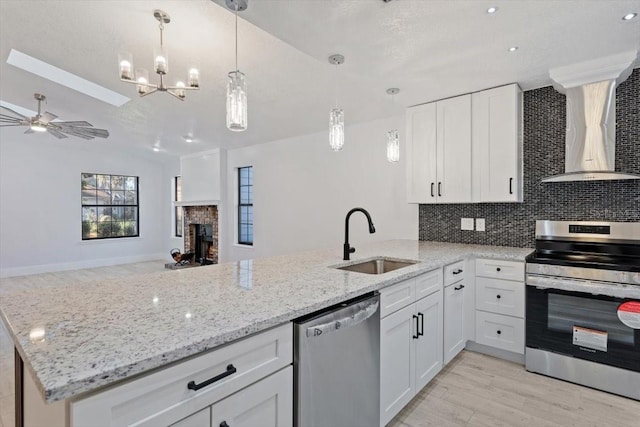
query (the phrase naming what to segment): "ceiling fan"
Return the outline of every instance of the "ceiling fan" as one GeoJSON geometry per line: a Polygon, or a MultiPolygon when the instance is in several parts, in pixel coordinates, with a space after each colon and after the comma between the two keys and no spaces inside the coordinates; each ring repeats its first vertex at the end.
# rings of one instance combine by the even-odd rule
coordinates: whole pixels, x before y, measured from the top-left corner
{"type": "Polygon", "coordinates": [[[4,106],[0,107],[16,115],[16,117],[0,113],[0,127],[15,126],[27,126],[30,128],[25,131],[25,134],[37,132],[47,132],[59,139],[67,138],[68,135],[74,136],[88,140],[93,139],[96,137],[105,138],[109,137],[109,132],[104,129],[96,129],[89,123],[85,121],[52,121],[59,117],[49,112],[41,113],[41,102],[47,98],[43,95],[35,92],[34,97],[38,103],[37,115],[30,118],[4,106]]]}

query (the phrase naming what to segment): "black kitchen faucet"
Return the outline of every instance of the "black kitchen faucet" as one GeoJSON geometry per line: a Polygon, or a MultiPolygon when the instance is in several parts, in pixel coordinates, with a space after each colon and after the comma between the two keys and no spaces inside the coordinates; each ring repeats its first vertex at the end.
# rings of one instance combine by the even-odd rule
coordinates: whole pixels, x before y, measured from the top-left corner
{"type": "Polygon", "coordinates": [[[359,211],[365,215],[367,219],[370,233],[375,233],[375,228],[370,215],[365,209],[357,207],[350,210],[347,214],[345,220],[345,242],[343,246],[343,260],[350,260],[350,253],[355,252],[355,248],[351,247],[349,243],[349,221],[350,217],[354,212],[359,211]]]}

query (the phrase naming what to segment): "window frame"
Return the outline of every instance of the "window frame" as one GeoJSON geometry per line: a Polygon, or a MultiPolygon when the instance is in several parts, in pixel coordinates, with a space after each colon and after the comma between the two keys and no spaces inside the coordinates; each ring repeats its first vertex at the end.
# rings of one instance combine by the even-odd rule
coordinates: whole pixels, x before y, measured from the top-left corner
{"type": "Polygon", "coordinates": [[[254,242],[253,238],[249,241],[243,241],[242,237],[242,229],[243,225],[250,226],[251,232],[251,236],[253,237],[254,226],[253,225],[253,166],[237,167],[237,198],[238,202],[237,207],[237,219],[236,223],[237,229],[237,237],[236,235],[237,244],[252,247],[254,242]],[[247,208],[251,207],[251,224],[242,221],[242,212],[243,208],[247,208]],[[242,170],[244,170],[248,168],[251,172],[250,177],[251,175],[250,183],[246,185],[242,185],[242,170]],[[251,196],[248,203],[243,203],[242,190],[243,187],[249,187],[251,196]]]}
{"type": "MultiPolygon", "coordinates": [[[[132,238],[136,238],[140,237],[140,209],[139,186],[140,180],[138,176],[118,174],[97,173],[81,172],[81,241],[84,242],[97,241],[109,239],[132,238]],[[135,220],[136,224],[136,234],[134,235],[113,236],[97,237],[86,237],[83,228],[85,222],[84,219],[84,208],[95,208],[97,213],[98,208],[126,208],[128,207],[136,207],[136,216],[135,220]],[[82,186],[82,180],[84,175],[91,175],[98,176],[109,176],[109,195],[114,190],[111,183],[114,176],[126,178],[135,178],[135,204],[97,204],[97,199],[95,204],[87,204],[83,203],[83,198],[82,193],[84,189],[82,186]]],[[[96,185],[96,192],[98,189],[96,185]]]]}
{"type": "MultiPolygon", "coordinates": [[[[173,237],[179,238],[183,238],[183,220],[184,214],[182,206],[174,206],[174,224],[173,237]]],[[[180,202],[181,200],[182,186],[181,175],[176,175],[173,180],[173,196],[174,202],[180,202]],[[180,191],[178,191],[178,187],[180,187],[180,191]]]]}

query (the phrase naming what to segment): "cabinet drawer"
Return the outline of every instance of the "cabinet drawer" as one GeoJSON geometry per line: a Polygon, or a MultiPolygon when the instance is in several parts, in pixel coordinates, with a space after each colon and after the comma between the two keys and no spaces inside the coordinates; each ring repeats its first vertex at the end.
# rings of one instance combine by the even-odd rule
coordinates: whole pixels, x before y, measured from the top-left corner
{"type": "Polygon", "coordinates": [[[517,317],[524,318],[524,283],[497,279],[492,279],[481,277],[476,278],[476,308],[480,310],[517,317]]]}
{"type": "Polygon", "coordinates": [[[278,327],[232,343],[223,347],[184,361],[78,401],[71,403],[71,418],[73,427],[87,426],[94,427],[121,425],[135,425],[139,427],[153,427],[172,424],[210,405],[292,363],[293,347],[293,334],[291,322],[278,327]],[[189,389],[187,385],[192,381],[199,384],[228,371],[231,364],[238,371],[196,391],[189,389]]]}
{"type": "Polygon", "coordinates": [[[476,311],[476,342],[482,344],[514,352],[520,354],[524,354],[524,319],[479,311],[476,311]]]}
{"type": "Polygon", "coordinates": [[[414,302],[416,294],[415,289],[415,279],[410,279],[380,290],[380,302],[381,306],[380,311],[380,317],[382,318],[414,302]]]}
{"type": "Polygon", "coordinates": [[[439,269],[429,272],[415,278],[415,287],[416,291],[415,299],[419,300],[436,292],[443,289],[443,273],[441,267],[439,269]]]}
{"type": "Polygon", "coordinates": [[[444,269],[444,287],[448,286],[464,278],[465,274],[464,269],[465,271],[465,262],[464,260],[445,266],[444,269]]]}
{"type": "Polygon", "coordinates": [[[524,281],[524,262],[520,262],[497,260],[477,259],[476,262],[476,276],[502,279],[507,280],[524,281]]]}

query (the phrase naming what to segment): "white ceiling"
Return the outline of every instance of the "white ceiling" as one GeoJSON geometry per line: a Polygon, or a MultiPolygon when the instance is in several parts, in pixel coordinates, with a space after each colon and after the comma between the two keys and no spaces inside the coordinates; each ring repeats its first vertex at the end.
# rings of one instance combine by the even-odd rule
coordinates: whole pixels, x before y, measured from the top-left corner
{"type": "MultiPolygon", "coordinates": [[[[226,74],[234,68],[234,15],[222,5],[225,0],[137,1],[74,1],[0,0],[0,99],[34,110],[33,92],[43,92],[48,98],[46,109],[66,120],[85,120],[112,133],[108,141],[90,141],[134,148],[151,153],[151,147],[157,144],[164,153],[183,154],[219,147],[234,148],[327,129],[328,111],[334,102],[333,88],[336,71],[326,60],[333,52],[345,55],[346,63],[338,68],[339,100],[348,124],[399,114],[403,107],[517,81],[525,89],[549,85],[548,69],[625,51],[640,49],[640,17],[625,23],[620,18],[628,12],[640,12],[640,0],[511,0],[507,1],[461,0],[394,0],[386,4],[380,0],[249,0],[249,9],[239,15],[239,67],[247,76],[249,87],[249,130],[241,133],[229,132],[225,125],[226,74]],[[132,52],[135,67],[151,68],[153,47],[158,44],[159,31],[151,12],[158,7],[171,14],[172,22],[165,28],[165,42],[169,51],[169,83],[186,79],[187,70],[194,65],[200,69],[202,90],[188,93],[184,103],[164,93],[138,99],[133,86],[118,81],[117,53],[132,52]],[[13,48],[132,98],[122,108],[107,104],[6,64],[6,58],[13,48]],[[394,107],[384,90],[389,87],[402,88],[394,107]],[[181,137],[192,132],[197,142],[188,144],[181,137]],[[492,4],[500,9],[491,16],[484,11],[492,4]],[[506,50],[512,45],[520,46],[514,54],[506,50]]],[[[64,144],[49,135],[24,135],[14,127],[0,130],[1,141],[34,138],[50,138],[53,143],[64,144]]]]}

